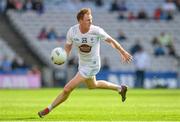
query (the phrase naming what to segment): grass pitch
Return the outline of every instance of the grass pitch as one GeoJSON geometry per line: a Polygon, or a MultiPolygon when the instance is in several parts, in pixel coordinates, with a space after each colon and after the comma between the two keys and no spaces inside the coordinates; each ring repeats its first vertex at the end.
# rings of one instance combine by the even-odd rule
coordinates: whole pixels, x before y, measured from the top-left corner
{"type": "Polygon", "coordinates": [[[127,96],[127,101],[124,103],[121,102],[121,98],[116,92],[107,90],[97,90],[77,89],[73,92],[68,100],[60,106],[53,110],[49,115],[42,119],[37,116],[37,112],[45,107],[50,104],[62,89],[32,89],[30,90],[0,90],[0,121],[72,121],[132,121],[180,121],[180,89],[162,89],[154,90],[132,89],[129,90],[127,96]]]}

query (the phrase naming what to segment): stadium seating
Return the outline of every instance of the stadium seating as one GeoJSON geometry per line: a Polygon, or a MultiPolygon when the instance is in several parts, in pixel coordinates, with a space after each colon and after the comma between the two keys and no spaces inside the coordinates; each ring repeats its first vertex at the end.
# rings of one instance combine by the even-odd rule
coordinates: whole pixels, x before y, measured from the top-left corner
{"type": "MultiPolygon", "coordinates": [[[[94,19],[94,24],[100,26],[109,33],[112,37],[116,38],[118,33],[119,29],[123,30],[128,37],[128,41],[120,43],[127,49],[131,49],[130,48],[138,37],[141,41],[141,43],[146,50],[150,54],[151,60],[151,65],[149,69],[151,71],[177,71],[177,61],[175,58],[167,56],[155,57],[153,55],[153,48],[151,44],[151,41],[154,36],[158,36],[162,32],[167,32],[172,33],[174,38],[175,38],[174,43],[176,51],[180,56],[180,48],[178,48],[180,45],[179,41],[180,39],[179,35],[180,31],[180,23],[179,21],[180,15],[175,15],[175,19],[170,22],[161,21],[157,22],[153,20],[149,20],[148,22],[144,21],[134,21],[130,22],[126,21],[121,21],[117,20],[118,13],[110,13],[106,10],[107,11],[102,11],[102,9],[98,9],[97,11],[93,13],[94,19]]],[[[19,13],[12,11],[8,11],[8,15],[11,21],[15,26],[18,31],[25,37],[28,44],[33,50],[36,53],[43,59],[44,62],[50,66],[54,66],[50,61],[50,51],[55,47],[64,45],[64,42],[56,42],[58,41],[52,42],[45,40],[41,41],[36,38],[41,28],[45,26],[49,28],[54,26],[58,33],[62,34],[66,34],[68,28],[75,24],[76,24],[76,16],[75,18],[76,11],[65,10],[61,3],[58,7],[51,7],[55,5],[52,3],[48,6],[46,6],[47,10],[44,14],[40,15],[33,12],[19,13]],[[64,9],[59,10],[59,7],[64,9]]],[[[134,70],[135,68],[133,64],[119,64],[120,61],[116,51],[109,46],[102,43],[101,48],[101,53],[102,57],[108,57],[110,61],[111,70],[134,70]],[[105,51],[108,50],[108,53],[105,51]]],[[[139,4],[141,4],[143,8],[147,8],[148,13],[152,14],[152,10],[153,10],[163,2],[163,0],[158,0],[158,4],[156,0],[137,0],[135,3],[134,0],[128,0],[126,5],[130,6],[129,10],[138,11],[139,9],[139,4]]],[[[73,51],[73,55],[75,54],[73,51]]]]}
{"type": "Polygon", "coordinates": [[[12,50],[6,42],[0,37],[0,61],[3,56],[8,56],[8,59],[11,60],[15,57],[16,53],[12,50]]]}

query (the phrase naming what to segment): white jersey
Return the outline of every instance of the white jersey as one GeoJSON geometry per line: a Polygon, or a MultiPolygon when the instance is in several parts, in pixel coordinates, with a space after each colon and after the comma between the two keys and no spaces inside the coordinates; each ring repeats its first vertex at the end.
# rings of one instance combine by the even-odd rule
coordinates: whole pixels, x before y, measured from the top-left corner
{"type": "Polygon", "coordinates": [[[86,33],[85,34],[81,33],[79,28],[79,24],[72,26],[69,30],[67,34],[67,43],[69,44],[73,44],[76,49],[78,50],[79,62],[79,70],[82,75],[86,77],[90,77],[95,75],[99,72],[101,64],[100,63],[100,41],[103,41],[107,39],[107,38],[111,38],[103,29],[97,26],[91,25],[90,30],[86,33]],[[84,73],[81,73],[82,72],[84,73]]]}

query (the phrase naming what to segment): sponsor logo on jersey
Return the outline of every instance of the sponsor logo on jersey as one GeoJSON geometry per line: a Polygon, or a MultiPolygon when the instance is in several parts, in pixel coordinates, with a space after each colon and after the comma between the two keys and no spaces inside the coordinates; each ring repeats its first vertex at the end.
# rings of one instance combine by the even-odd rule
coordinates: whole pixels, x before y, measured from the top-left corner
{"type": "Polygon", "coordinates": [[[85,53],[89,53],[90,52],[92,47],[86,44],[81,44],[83,45],[79,46],[80,51],[85,53]]]}

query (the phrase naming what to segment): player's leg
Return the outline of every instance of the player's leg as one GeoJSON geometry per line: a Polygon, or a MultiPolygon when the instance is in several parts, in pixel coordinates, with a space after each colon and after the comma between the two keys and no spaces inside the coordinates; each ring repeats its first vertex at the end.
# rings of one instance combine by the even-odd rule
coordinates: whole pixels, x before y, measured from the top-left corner
{"type": "Polygon", "coordinates": [[[108,89],[118,91],[118,92],[121,96],[122,97],[122,101],[124,102],[126,98],[127,86],[123,85],[117,85],[113,83],[103,80],[96,80],[96,77],[95,76],[86,80],[85,81],[86,84],[88,88],[93,89],[97,88],[104,89],[108,89]]]}
{"type": "Polygon", "coordinates": [[[105,89],[109,89],[117,91],[122,88],[121,87],[121,86],[115,84],[104,80],[96,80],[96,77],[95,76],[91,78],[85,80],[85,82],[88,88],[92,89],[96,88],[105,89]]]}
{"type": "Polygon", "coordinates": [[[63,90],[56,98],[52,103],[52,104],[43,110],[39,112],[38,113],[39,116],[42,117],[49,113],[50,111],[66,100],[70,94],[73,90],[75,88],[82,82],[87,79],[85,79],[85,78],[80,75],[80,73],[77,73],[75,77],[66,84],[63,90]]]}
{"type": "Polygon", "coordinates": [[[56,98],[52,104],[53,109],[54,108],[60,104],[61,103],[65,101],[68,97],[72,90],[78,86],[79,84],[85,80],[87,79],[85,78],[82,76],[81,76],[79,72],[78,72],[75,77],[66,84],[61,94],[56,98]]]}

